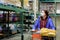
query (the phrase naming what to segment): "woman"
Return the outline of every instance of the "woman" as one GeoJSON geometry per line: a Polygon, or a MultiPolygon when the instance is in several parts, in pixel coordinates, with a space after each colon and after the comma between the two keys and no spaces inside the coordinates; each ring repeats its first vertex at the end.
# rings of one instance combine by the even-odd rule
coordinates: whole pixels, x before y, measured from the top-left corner
{"type": "MultiPolygon", "coordinates": [[[[32,29],[32,31],[38,30],[38,31],[42,28],[46,28],[50,29],[55,30],[55,27],[51,18],[48,14],[48,11],[47,10],[43,10],[40,14],[42,16],[39,16],[37,20],[36,20],[34,25],[32,29]]],[[[48,40],[48,37],[43,37],[44,40],[48,40]]],[[[52,40],[54,40],[53,37],[52,40]]]]}

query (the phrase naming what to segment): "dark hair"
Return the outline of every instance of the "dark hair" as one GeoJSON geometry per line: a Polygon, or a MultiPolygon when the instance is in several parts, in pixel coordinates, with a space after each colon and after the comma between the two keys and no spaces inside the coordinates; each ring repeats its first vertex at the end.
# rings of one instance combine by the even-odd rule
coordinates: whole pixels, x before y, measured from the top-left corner
{"type": "MultiPolygon", "coordinates": [[[[48,12],[49,14],[48,10],[43,10],[45,13],[47,17],[45,18],[47,19],[49,15],[48,12]]],[[[43,19],[43,17],[40,18],[43,19]]]]}
{"type": "Polygon", "coordinates": [[[48,12],[49,14],[48,10],[43,10],[48,18],[49,15],[48,12]]]}

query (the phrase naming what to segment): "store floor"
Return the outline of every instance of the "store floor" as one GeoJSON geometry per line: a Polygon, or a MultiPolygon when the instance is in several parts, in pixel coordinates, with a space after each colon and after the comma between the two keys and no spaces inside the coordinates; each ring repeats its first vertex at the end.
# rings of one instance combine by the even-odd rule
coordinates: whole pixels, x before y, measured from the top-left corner
{"type": "MultiPolygon", "coordinates": [[[[20,34],[16,34],[10,37],[2,39],[3,40],[21,40],[21,34],[19,33],[20,34]]],[[[31,40],[31,34],[27,33],[24,33],[24,40],[31,40]]],[[[57,27],[57,33],[56,40],[60,40],[60,27],[57,27]]]]}
{"type": "MultiPolygon", "coordinates": [[[[21,40],[21,34],[16,34],[12,36],[7,38],[1,39],[2,40],[21,40]]],[[[31,38],[30,34],[25,33],[24,36],[24,40],[28,40],[29,39],[30,40],[31,38]]]]}
{"type": "Polygon", "coordinates": [[[1,40],[17,40],[21,39],[20,34],[17,34],[13,35],[9,37],[4,38],[1,40]]]}

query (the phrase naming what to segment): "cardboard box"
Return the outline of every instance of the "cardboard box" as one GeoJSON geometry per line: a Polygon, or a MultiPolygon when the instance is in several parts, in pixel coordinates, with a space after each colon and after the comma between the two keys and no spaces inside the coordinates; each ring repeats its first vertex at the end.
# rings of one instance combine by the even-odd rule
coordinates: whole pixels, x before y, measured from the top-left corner
{"type": "Polygon", "coordinates": [[[5,4],[9,4],[21,7],[21,3],[20,0],[5,0],[5,4]]]}

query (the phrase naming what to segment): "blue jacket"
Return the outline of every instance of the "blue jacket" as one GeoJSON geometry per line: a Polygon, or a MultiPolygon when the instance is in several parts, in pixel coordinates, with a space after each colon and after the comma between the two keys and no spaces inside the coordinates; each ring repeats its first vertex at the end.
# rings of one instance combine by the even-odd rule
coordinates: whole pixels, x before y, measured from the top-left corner
{"type": "MultiPolygon", "coordinates": [[[[55,27],[52,20],[50,16],[48,16],[47,23],[46,24],[46,28],[55,30],[55,27]]],[[[34,30],[38,29],[36,30],[40,30],[40,15],[37,20],[35,22],[35,24],[34,24],[32,29],[34,30]]]]}

